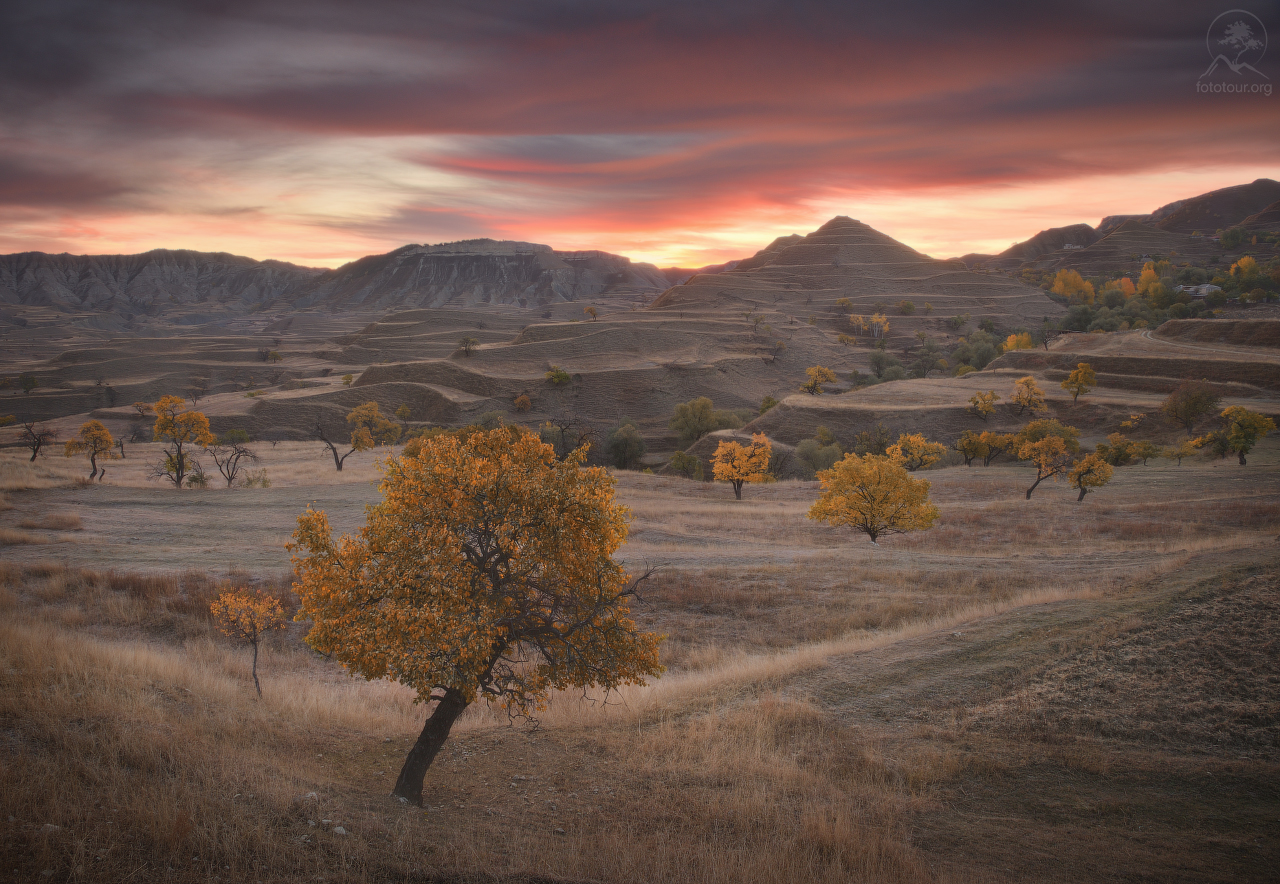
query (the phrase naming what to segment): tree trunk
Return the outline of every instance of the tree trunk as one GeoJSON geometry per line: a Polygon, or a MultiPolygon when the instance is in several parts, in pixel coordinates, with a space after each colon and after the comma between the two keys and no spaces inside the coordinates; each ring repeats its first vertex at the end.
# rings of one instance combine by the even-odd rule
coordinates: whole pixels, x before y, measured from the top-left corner
{"type": "Polygon", "coordinates": [[[1080,487],[1080,493],[1078,498],[1078,502],[1082,502],[1088,490],[1084,487],[1080,487]]]}
{"type": "Polygon", "coordinates": [[[89,477],[91,481],[96,477],[98,472],[97,468],[96,459],[96,454],[90,453],[91,467],[91,473],[89,477]]]}
{"type": "Polygon", "coordinates": [[[741,501],[742,486],[742,482],[735,479],[732,483],[736,499],[741,501]]]}
{"type": "Polygon", "coordinates": [[[421,733],[406,759],[391,795],[406,799],[418,806],[422,806],[422,790],[426,772],[446,740],[453,724],[466,708],[468,704],[462,692],[453,688],[448,688],[432,713],[428,718],[421,733]]]}
{"type": "Polygon", "coordinates": [[[1242,466],[1246,465],[1246,454],[1244,450],[1239,450],[1238,452],[1239,464],[1242,466]]]}
{"type": "Polygon", "coordinates": [[[1041,482],[1045,476],[1039,476],[1030,488],[1026,492],[1026,499],[1031,499],[1032,493],[1035,489],[1041,482]]]}
{"type": "Polygon", "coordinates": [[[252,644],[253,648],[253,655],[252,674],[258,696],[261,700],[262,694],[256,670],[256,666],[258,657],[258,642],[254,641],[252,644]]]}

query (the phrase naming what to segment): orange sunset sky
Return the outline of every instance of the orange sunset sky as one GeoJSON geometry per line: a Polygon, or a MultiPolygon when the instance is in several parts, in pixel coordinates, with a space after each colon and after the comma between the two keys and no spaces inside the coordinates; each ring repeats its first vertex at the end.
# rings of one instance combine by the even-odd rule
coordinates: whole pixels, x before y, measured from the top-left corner
{"type": "MultiPolygon", "coordinates": [[[[130,2],[16,2],[0,12],[0,252],[132,253],[157,248],[190,248],[329,267],[406,244],[487,237],[547,243],[558,249],[598,248],[666,266],[696,266],[747,256],[780,234],[810,231],[835,214],[851,215],[937,257],[1001,250],[1049,226],[1097,222],[1106,214],[1147,212],[1176,199],[1262,177],[1280,178],[1280,96],[1199,93],[1195,84],[1209,63],[1205,30],[1222,9],[1201,3],[964,4],[399,2],[130,2]]],[[[1280,33],[1274,2],[1250,10],[1280,33]]],[[[1257,67],[1280,80],[1280,64],[1269,55],[1257,67]]]]}

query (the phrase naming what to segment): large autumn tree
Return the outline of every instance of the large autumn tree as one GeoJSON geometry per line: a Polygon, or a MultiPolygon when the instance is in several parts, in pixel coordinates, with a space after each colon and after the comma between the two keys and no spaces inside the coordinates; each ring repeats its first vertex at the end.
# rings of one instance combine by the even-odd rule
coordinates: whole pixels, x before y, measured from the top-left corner
{"type": "Polygon", "coordinates": [[[1179,385],[1164,401],[1159,408],[1169,421],[1183,427],[1189,436],[1193,436],[1195,426],[1216,411],[1220,401],[1220,396],[1214,388],[1204,381],[1188,380],[1179,385]]]}
{"type": "Polygon", "coordinates": [[[927,480],[912,478],[899,460],[891,456],[868,455],[860,456],[851,453],[831,468],[818,474],[823,491],[808,513],[809,518],[834,525],[851,527],[866,533],[873,544],[878,545],[878,538],[886,535],[930,528],[939,516],[937,507],[928,500],[930,484],[927,480]]]}
{"type": "Polygon", "coordinates": [[[735,441],[725,440],[720,442],[713,457],[713,476],[715,480],[731,482],[736,499],[740,500],[744,483],[766,482],[770,479],[769,466],[772,453],[771,443],[764,434],[753,434],[751,445],[745,446],[735,441]]]}
{"type": "Polygon", "coordinates": [[[1240,466],[1246,465],[1246,456],[1261,438],[1276,430],[1276,425],[1273,419],[1240,406],[1230,406],[1223,411],[1220,416],[1229,449],[1237,454],[1240,466]]]}
{"type": "Polygon", "coordinates": [[[215,439],[211,431],[207,417],[201,412],[188,410],[186,402],[182,397],[170,395],[162,398],[152,406],[156,419],[153,431],[153,438],[166,444],[164,461],[153,470],[153,476],[171,481],[177,489],[181,489],[188,474],[196,465],[192,449],[213,444],[215,439]]]}
{"type": "Polygon", "coordinates": [[[1061,387],[1071,393],[1075,404],[1079,396],[1089,392],[1097,385],[1096,374],[1089,363],[1078,363],[1077,368],[1068,375],[1061,383],[1061,387]]]}
{"type": "Polygon", "coordinates": [[[627,510],[614,500],[614,482],[602,468],[584,468],[585,447],[560,460],[551,447],[518,427],[471,434],[445,434],[421,440],[411,453],[384,462],[383,501],[368,508],[367,522],[358,535],[333,538],[326,513],[309,509],[301,516],[292,546],[302,618],[313,622],[306,642],[366,678],[391,678],[409,686],[433,708],[400,773],[392,794],[420,804],[424,776],[462,711],[479,698],[496,701],[518,716],[542,709],[549,690],[596,685],[609,690],[659,675],[658,636],[640,631],[628,615],[637,584],[612,557],[627,534],[627,510]]]}

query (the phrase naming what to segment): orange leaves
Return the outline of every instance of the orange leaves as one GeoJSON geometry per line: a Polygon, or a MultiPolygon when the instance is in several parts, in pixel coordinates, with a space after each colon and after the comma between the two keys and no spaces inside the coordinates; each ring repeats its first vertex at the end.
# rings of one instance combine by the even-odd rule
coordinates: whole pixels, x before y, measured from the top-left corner
{"type": "Polygon", "coordinates": [[[733,441],[721,441],[713,457],[713,475],[716,480],[730,482],[733,486],[736,498],[741,500],[741,490],[744,482],[763,482],[769,479],[768,467],[772,453],[770,440],[763,434],[753,434],[751,446],[745,446],[733,441]]]}
{"type": "Polygon", "coordinates": [[[225,635],[254,644],[267,632],[285,627],[282,607],[278,599],[242,588],[222,593],[212,604],[210,610],[216,624],[225,635]]]}
{"type": "Polygon", "coordinates": [[[216,440],[210,430],[208,419],[203,413],[187,410],[185,399],[170,395],[162,398],[152,406],[157,417],[153,433],[157,439],[181,445],[190,444],[203,446],[211,444],[216,440]]]}
{"type": "Polygon", "coordinates": [[[535,436],[509,427],[465,436],[444,434],[423,440],[413,454],[385,461],[382,502],[368,508],[367,522],[358,535],[334,539],[324,512],[309,510],[299,518],[293,549],[302,617],[314,622],[307,642],[367,678],[390,677],[416,689],[421,700],[437,687],[458,690],[469,703],[481,695],[501,701],[521,714],[537,710],[550,689],[597,684],[609,689],[659,673],[656,636],[639,632],[627,613],[633,586],[612,555],[626,538],[628,512],[614,500],[614,482],[604,470],[582,466],[586,451],[572,452],[562,461],[535,436]]]}
{"type": "Polygon", "coordinates": [[[937,507],[928,500],[929,481],[912,479],[898,458],[887,456],[849,454],[830,469],[817,474],[824,491],[808,512],[809,519],[855,528],[867,534],[874,544],[883,535],[926,529],[932,526],[939,514],[937,507]]]}

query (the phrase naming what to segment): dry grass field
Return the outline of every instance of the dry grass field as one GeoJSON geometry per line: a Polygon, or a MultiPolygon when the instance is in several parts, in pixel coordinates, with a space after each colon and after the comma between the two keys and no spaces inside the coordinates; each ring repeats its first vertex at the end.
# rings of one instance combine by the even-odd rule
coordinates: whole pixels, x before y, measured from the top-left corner
{"type": "Polygon", "coordinates": [[[664,633],[664,678],[607,699],[557,695],[535,729],[483,706],[467,711],[427,778],[424,809],[386,797],[424,714],[403,687],[351,678],[303,644],[304,623],[271,641],[258,664],[265,697],[253,693],[249,652],[216,634],[207,604],[226,582],[261,584],[293,608],[286,543],[298,513],[314,500],[343,531],[356,528],[376,495],[374,453],[354,455],[341,475],[314,442],[258,446],[272,487],[177,492],[145,478],[150,446],[127,446],[128,460],[110,462],[105,483],[85,484],[83,461],[0,452],[0,845],[0,878],[25,881],[723,881],[1267,881],[1280,858],[1280,443],[1268,438],[1246,466],[1208,459],[1120,467],[1113,482],[1078,505],[1070,489],[1047,483],[1027,502],[1028,469],[1015,465],[927,470],[942,517],[931,531],[871,544],[804,518],[818,486],[801,481],[749,486],[737,503],[728,487],[632,473],[618,474],[618,495],[634,514],[623,558],[631,568],[659,567],[635,613],[644,626],[664,633]]]}

